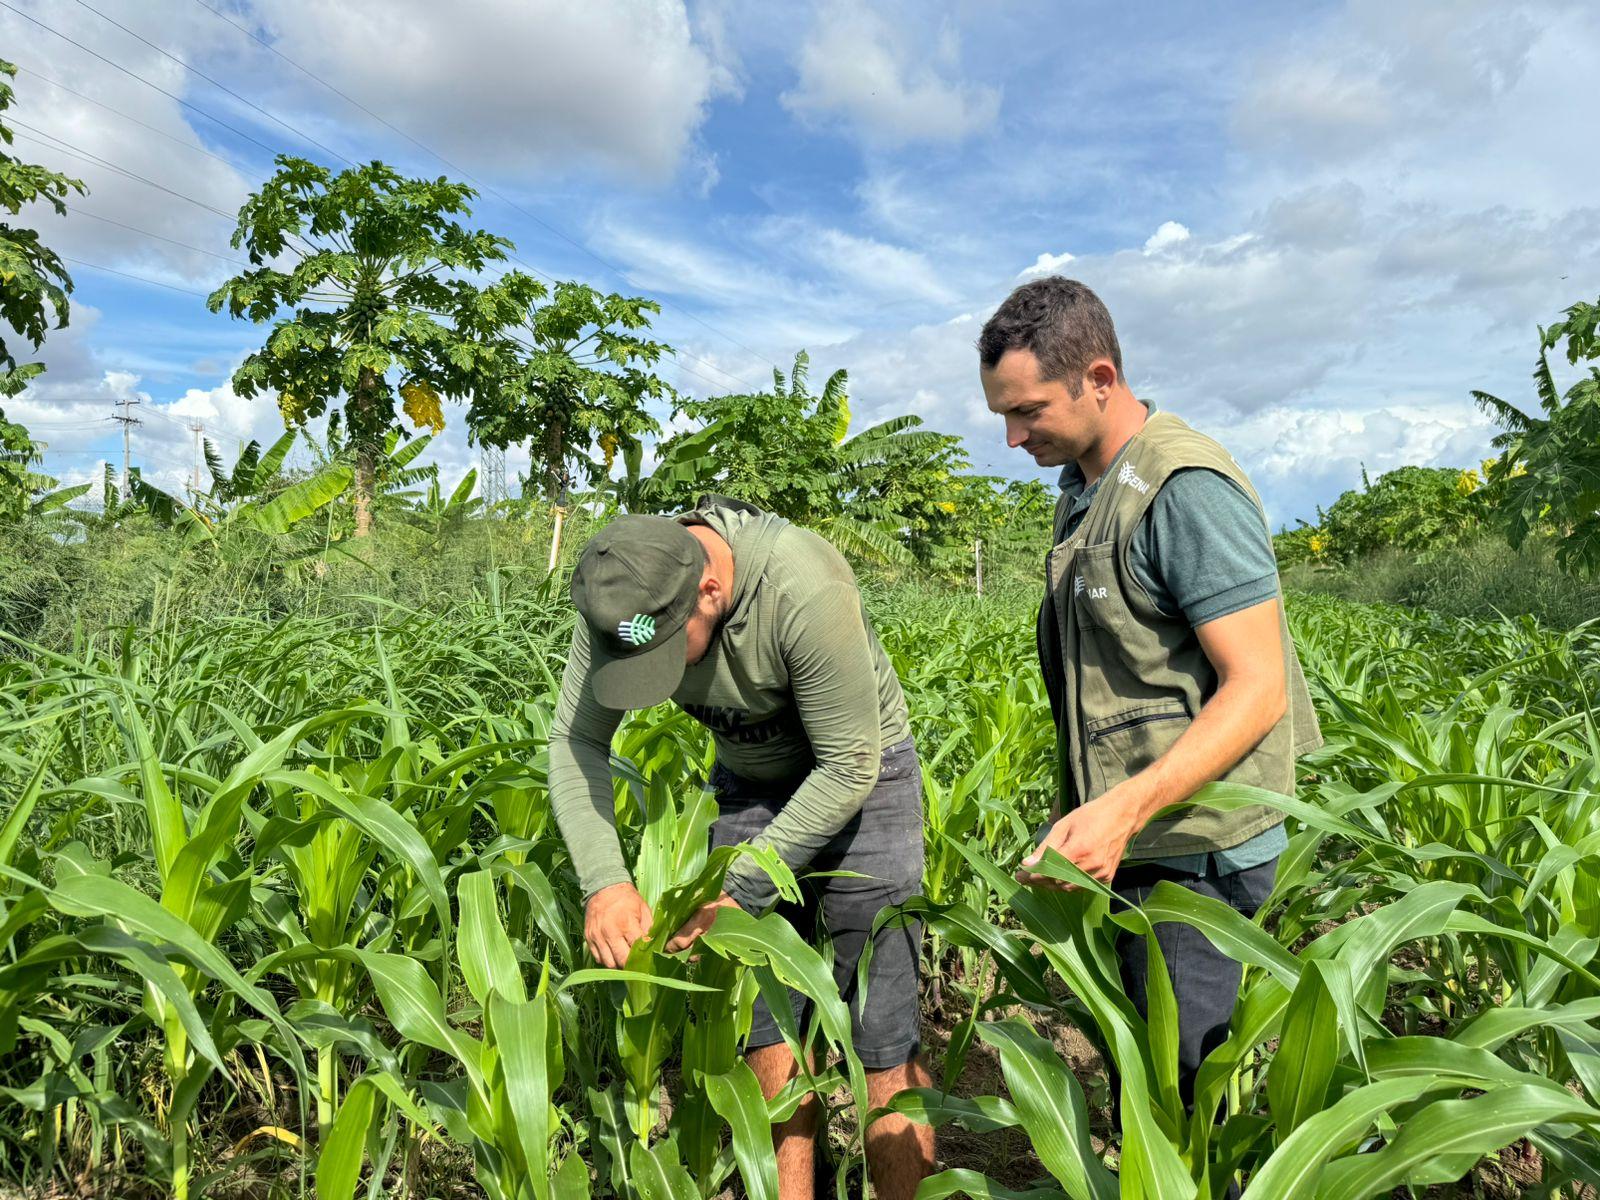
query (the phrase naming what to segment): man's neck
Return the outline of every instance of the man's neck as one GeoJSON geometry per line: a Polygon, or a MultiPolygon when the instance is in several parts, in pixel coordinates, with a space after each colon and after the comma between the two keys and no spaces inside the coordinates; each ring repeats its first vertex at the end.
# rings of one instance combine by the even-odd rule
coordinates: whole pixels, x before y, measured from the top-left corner
{"type": "Polygon", "coordinates": [[[1140,431],[1149,415],[1149,409],[1128,391],[1123,391],[1107,405],[1105,426],[1100,437],[1087,453],[1076,460],[1088,486],[1092,485],[1108,470],[1110,465],[1132,437],[1140,431]]]}

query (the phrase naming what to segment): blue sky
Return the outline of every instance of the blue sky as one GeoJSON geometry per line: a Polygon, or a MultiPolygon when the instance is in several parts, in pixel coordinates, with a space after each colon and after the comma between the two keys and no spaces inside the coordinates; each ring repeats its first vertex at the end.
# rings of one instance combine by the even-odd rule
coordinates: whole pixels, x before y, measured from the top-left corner
{"type": "MultiPolygon", "coordinates": [[[[0,46],[19,67],[16,153],[82,177],[92,190],[66,218],[30,213],[53,246],[78,262],[73,323],[45,346],[50,373],[7,411],[34,427],[59,478],[84,479],[121,454],[112,401],[141,398],[133,455],[150,476],[180,487],[192,463],[194,421],[225,450],[281,430],[274,405],[233,396],[228,375],[266,330],[206,313],[201,296],[229,273],[231,214],[282,149],[325,161],[381,157],[413,173],[451,173],[430,150],[487,185],[474,220],[515,240],[519,257],[543,271],[662,300],[658,331],[681,352],[668,380],[694,395],[759,384],[805,347],[819,371],[848,367],[858,424],[906,410],[964,438],[979,468],[1026,478],[1032,470],[981,406],[973,344],[983,319],[1019,280],[1053,269],[1090,283],[1112,308],[1133,387],[1222,439],[1256,480],[1277,523],[1311,515],[1359,477],[1408,462],[1467,466],[1486,454],[1491,430],[1469,400],[1473,387],[1524,400],[1537,325],[1600,289],[1600,174],[1586,102],[1600,61],[1600,14],[1592,4],[1343,0],[1315,3],[761,3],[589,0],[585,4],[381,0],[15,0],[0,12],[0,46]]],[[[458,420],[434,445],[447,481],[475,462],[458,420]]]]}

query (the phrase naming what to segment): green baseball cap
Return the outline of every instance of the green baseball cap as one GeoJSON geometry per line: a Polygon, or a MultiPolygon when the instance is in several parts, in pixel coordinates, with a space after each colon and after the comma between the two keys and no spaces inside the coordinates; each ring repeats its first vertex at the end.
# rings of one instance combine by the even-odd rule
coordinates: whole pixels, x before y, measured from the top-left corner
{"type": "Polygon", "coordinates": [[[706,559],[702,545],[685,526],[667,517],[625,514],[610,523],[590,540],[580,557],[571,582],[571,598],[591,631],[592,683],[596,701],[610,709],[648,708],[671,697],[686,670],[686,622],[695,610],[706,559]]]}

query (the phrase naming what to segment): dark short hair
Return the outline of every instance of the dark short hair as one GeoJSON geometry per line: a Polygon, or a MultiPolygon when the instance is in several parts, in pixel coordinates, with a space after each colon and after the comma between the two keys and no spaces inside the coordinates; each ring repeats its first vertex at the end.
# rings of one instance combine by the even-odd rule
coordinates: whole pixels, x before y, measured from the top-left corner
{"type": "Polygon", "coordinates": [[[1037,357],[1044,380],[1064,380],[1074,398],[1081,392],[1080,381],[1091,362],[1100,357],[1110,357],[1120,376],[1124,373],[1120,349],[1111,316],[1100,298],[1084,284],[1059,276],[1048,276],[1016,287],[984,325],[977,344],[983,369],[993,369],[1008,350],[1025,348],[1037,357]]]}

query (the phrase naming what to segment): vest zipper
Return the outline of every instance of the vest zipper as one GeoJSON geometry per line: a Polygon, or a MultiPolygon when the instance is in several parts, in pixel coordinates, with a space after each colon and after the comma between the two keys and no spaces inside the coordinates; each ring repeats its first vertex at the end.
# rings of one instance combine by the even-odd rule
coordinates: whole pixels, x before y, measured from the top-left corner
{"type": "Polygon", "coordinates": [[[1155,713],[1132,718],[1087,734],[1087,742],[1092,744],[1113,733],[1155,722],[1167,720],[1188,719],[1188,713],[1155,713]]]}

